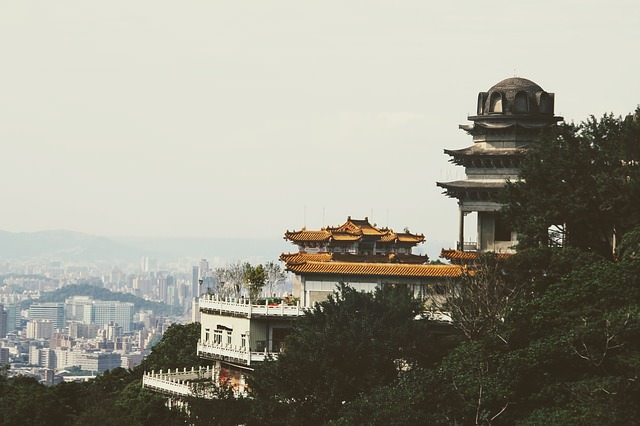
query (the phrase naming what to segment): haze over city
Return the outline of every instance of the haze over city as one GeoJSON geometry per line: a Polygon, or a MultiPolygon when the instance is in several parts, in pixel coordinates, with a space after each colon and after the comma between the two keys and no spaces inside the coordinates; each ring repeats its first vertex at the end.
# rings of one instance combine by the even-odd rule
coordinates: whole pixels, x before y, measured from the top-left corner
{"type": "Polygon", "coordinates": [[[63,229],[105,236],[256,238],[280,238],[285,230],[342,224],[347,216],[369,217],[372,223],[420,233],[443,246],[455,246],[458,215],[455,201],[446,197],[434,182],[461,179],[463,170],[450,164],[442,149],[467,147],[472,139],[457,127],[474,113],[477,93],[512,75],[531,79],[556,96],[555,112],[570,122],[609,112],[622,116],[637,108],[640,26],[638,2],[554,2],[546,0],[532,3],[492,2],[323,2],[314,4],[291,1],[208,2],[124,1],[3,2],[0,6],[0,49],[4,54],[0,71],[0,138],[3,144],[1,229],[16,232],[63,229]]]}

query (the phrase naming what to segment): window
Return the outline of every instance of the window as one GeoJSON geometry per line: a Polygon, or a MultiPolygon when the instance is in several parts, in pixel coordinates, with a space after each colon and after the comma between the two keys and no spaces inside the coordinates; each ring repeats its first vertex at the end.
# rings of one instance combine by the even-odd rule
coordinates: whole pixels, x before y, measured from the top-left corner
{"type": "Polygon", "coordinates": [[[501,113],[503,112],[502,101],[502,97],[501,93],[500,93],[495,92],[491,94],[490,103],[490,108],[489,112],[496,113],[501,113]]]}
{"type": "Polygon", "coordinates": [[[480,115],[484,114],[484,110],[485,106],[484,106],[486,99],[486,93],[482,93],[482,92],[478,94],[477,114],[480,115]]]}
{"type": "Polygon", "coordinates": [[[246,348],[246,334],[242,334],[241,337],[241,346],[242,348],[246,348]]]}
{"type": "Polygon", "coordinates": [[[216,330],[214,330],[214,337],[213,341],[214,343],[219,345],[222,344],[222,330],[218,329],[216,330]]]}
{"type": "Polygon", "coordinates": [[[554,112],[553,111],[553,102],[548,94],[544,92],[543,92],[539,94],[539,106],[538,108],[540,113],[544,113],[545,114],[554,112]]]}
{"type": "Polygon", "coordinates": [[[529,112],[529,107],[528,98],[526,92],[521,91],[516,94],[513,107],[513,112],[516,113],[525,113],[529,112]]]}
{"type": "Polygon", "coordinates": [[[509,226],[503,218],[498,214],[496,214],[495,219],[495,230],[494,237],[495,241],[511,241],[511,230],[509,226]]]}
{"type": "Polygon", "coordinates": [[[205,330],[205,342],[208,342],[210,339],[210,329],[208,328],[206,329],[205,330]]]}
{"type": "Polygon", "coordinates": [[[226,343],[228,345],[230,345],[232,342],[232,332],[228,330],[226,333],[226,338],[227,336],[226,343]]]}

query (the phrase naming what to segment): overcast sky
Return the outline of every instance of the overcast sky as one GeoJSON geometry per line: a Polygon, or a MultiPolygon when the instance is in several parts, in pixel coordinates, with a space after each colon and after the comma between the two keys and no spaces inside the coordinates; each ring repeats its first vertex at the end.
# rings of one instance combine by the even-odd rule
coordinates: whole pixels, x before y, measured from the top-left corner
{"type": "Polygon", "coordinates": [[[619,1],[354,1],[161,1],[157,0],[0,1],[0,229],[17,232],[64,229],[106,236],[179,236],[280,238],[286,230],[342,224],[348,215],[400,230],[406,227],[444,245],[456,246],[458,214],[456,201],[443,196],[435,182],[464,178],[463,168],[450,164],[442,150],[469,147],[472,138],[457,128],[474,112],[478,93],[513,75],[528,78],[555,95],[556,114],[576,122],[608,112],[620,115],[633,111],[640,102],[640,4],[637,0],[619,1]]]}

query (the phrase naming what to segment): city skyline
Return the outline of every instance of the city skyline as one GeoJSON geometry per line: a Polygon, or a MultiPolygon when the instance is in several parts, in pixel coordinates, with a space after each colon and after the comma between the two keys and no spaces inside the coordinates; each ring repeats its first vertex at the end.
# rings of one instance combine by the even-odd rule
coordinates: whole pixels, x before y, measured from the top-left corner
{"type": "Polygon", "coordinates": [[[102,4],[73,1],[51,4],[26,2],[0,4],[0,44],[4,58],[0,81],[0,137],[5,147],[5,161],[1,169],[3,209],[0,229],[18,233],[62,229],[104,236],[250,238],[281,238],[286,230],[340,225],[348,215],[401,231],[405,227],[447,247],[456,245],[458,216],[456,201],[445,196],[435,182],[462,179],[463,171],[451,164],[442,150],[469,147],[472,138],[457,128],[474,112],[478,93],[513,75],[530,79],[555,96],[556,114],[574,123],[606,113],[625,115],[638,106],[640,60],[633,53],[640,34],[640,6],[631,1],[516,4],[499,1],[431,5],[416,1],[370,3],[330,2],[314,5],[288,1],[217,4],[199,1],[185,4],[139,1],[102,4]]]}

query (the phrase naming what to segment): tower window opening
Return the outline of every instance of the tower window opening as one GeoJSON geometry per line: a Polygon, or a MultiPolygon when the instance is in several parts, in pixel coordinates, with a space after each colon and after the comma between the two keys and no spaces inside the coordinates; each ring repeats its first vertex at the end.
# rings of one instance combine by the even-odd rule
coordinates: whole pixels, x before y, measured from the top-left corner
{"type": "Polygon", "coordinates": [[[528,97],[526,93],[521,91],[517,93],[514,100],[513,111],[515,113],[525,113],[529,112],[529,104],[528,97]]]}
{"type": "Polygon", "coordinates": [[[500,93],[495,92],[491,94],[490,103],[490,107],[489,112],[496,113],[502,113],[503,111],[503,106],[502,97],[501,93],[500,93]]]}

